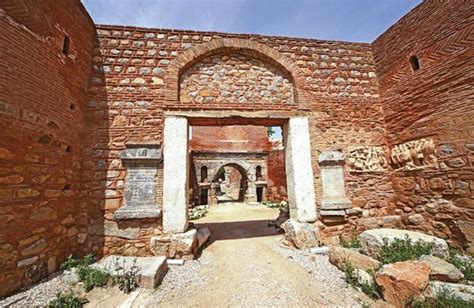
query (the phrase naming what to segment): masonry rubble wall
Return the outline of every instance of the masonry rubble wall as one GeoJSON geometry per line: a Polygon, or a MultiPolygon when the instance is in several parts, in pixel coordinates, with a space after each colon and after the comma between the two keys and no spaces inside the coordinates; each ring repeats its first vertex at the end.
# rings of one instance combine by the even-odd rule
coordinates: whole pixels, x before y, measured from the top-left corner
{"type": "Polygon", "coordinates": [[[80,253],[87,234],[87,209],[89,205],[82,181],[82,141],[84,137],[85,113],[87,99],[86,91],[92,64],[92,51],[95,38],[95,26],[82,5],[79,1],[69,1],[67,5],[57,5],[56,1],[7,1],[0,4],[0,104],[0,297],[18,289],[36,282],[47,274],[57,270],[58,266],[69,254],[80,253]],[[68,51],[63,53],[63,45],[66,35],[69,39],[68,51]]]}
{"type": "MultiPolygon", "coordinates": [[[[380,87],[381,100],[385,117],[388,146],[393,149],[399,149],[407,144],[422,145],[422,149],[415,149],[415,156],[423,158],[424,163],[414,162],[417,167],[410,166],[414,159],[402,160],[402,164],[392,164],[390,175],[394,190],[395,212],[402,217],[403,224],[409,229],[418,230],[444,238],[451,239],[453,244],[461,245],[471,253],[474,253],[474,200],[473,196],[474,182],[473,156],[474,152],[474,137],[473,78],[472,59],[474,50],[472,42],[474,3],[459,1],[440,2],[434,1],[425,1],[378,38],[372,45],[380,87]],[[420,68],[414,72],[409,61],[411,56],[417,56],[420,68]]],[[[405,150],[394,157],[395,161],[409,151],[405,150]]]]}
{"type": "MultiPolygon", "coordinates": [[[[78,0],[61,5],[54,1],[6,0],[0,6],[1,65],[7,73],[1,75],[0,108],[0,254],[0,296],[32,283],[52,271],[70,253],[93,252],[97,254],[150,255],[150,237],[164,233],[162,218],[118,220],[113,215],[124,203],[126,170],[120,153],[133,143],[163,144],[164,115],[189,112],[240,114],[227,120],[233,125],[247,124],[248,117],[258,117],[259,124],[274,125],[270,118],[308,117],[314,187],[321,235],[329,241],[340,233],[353,233],[381,226],[416,229],[444,237],[472,252],[473,112],[471,107],[473,70],[469,66],[472,55],[472,26],[470,20],[474,4],[457,1],[441,4],[435,1],[425,1],[371,44],[256,35],[140,28],[135,27],[94,25],[78,0]],[[346,193],[353,207],[342,211],[320,211],[323,193],[319,155],[329,151],[342,151],[346,159],[342,167],[346,193]],[[411,55],[419,57],[420,69],[412,73],[409,62],[411,55]],[[70,38],[68,56],[62,53],[65,34],[70,38]]],[[[158,162],[156,177],[156,205],[163,209],[163,162],[158,162]]]]}

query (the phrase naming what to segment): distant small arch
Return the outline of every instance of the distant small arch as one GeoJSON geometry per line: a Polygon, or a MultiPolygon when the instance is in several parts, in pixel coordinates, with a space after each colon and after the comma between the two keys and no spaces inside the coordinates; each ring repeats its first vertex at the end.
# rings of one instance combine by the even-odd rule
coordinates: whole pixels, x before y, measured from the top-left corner
{"type": "Polygon", "coordinates": [[[208,170],[207,166],[202,166],[200,170],[201,171],[200,174],[201,182],[206,182],[208,178],[208,170]]]}
{"type": "Polygon", "coordinates": [[[258,180],[262,178],[262,167],[259,165],[257,165],[256,168],[256,173],[255,171],[256,179],[258,180]]]}
{"type": "Polygon", "coordinates": [[[414,56],[411,56],[409,61],[412,69],[414,71],[418,71],[416,70],[420,69],[420,65],[419,60],[417,56],[413,55],[414,56]]]}

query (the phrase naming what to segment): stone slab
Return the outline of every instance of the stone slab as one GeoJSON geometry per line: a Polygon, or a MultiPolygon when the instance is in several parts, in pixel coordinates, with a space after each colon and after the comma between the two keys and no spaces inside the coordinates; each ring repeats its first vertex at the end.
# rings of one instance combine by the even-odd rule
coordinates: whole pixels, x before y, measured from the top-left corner
{"type": "Polygon", "coordinates": [[[335,246],[331,246],[329,253],[329,261],[340,269],[344,270],[346,266],[346,262],[348,262],[356,268],[361,269],[366,271],[371,270],[375,271],[379,269],[383,264],[377,260],[370,257],[362,254],[355,250],[347,248],[335,246]]]}
{"type": "Polygon", "coordinates": [[[411,242],[414,243],[421,241],[425,243],[433,243],[433,254],[441,256],[447,256],[449,253],[449,248],[447,243],[445,240],[432,236],[423,233],[405,230],[385,228],[379,228],[365,231],[361,233],[360,238],[363,252],[368,255],[376,258],[380,249],[383,246],[385,238],[389,243],[397,239],[404,239],[408,236],[411,242]]]}
{"type": "Polygon", "coordinates": [[[138,269],[137,277],[139,286],[143,288],[154,288],[161,282],[167,271],[167,266],[166,257],[161,256],[155,257],[141,257],[121,256],[113,255],[105,258],[98,263],[94,264],[93,266],[101,269],[112,275],[116,275],[122,273],[117,270],[117,266],[121,266],[126,270],[130,270],[135,265],[138,269]]]}
{"type": "Polygon", "coordinates": [[[133,207],[129,206],[127,207],[123,207],[118,209],[114,214],[114,218],[118,220],[132,219],[149,218],[157,218],[161,217],[161,211],[159,208],[153,209],[134,209],[133,207]]]}

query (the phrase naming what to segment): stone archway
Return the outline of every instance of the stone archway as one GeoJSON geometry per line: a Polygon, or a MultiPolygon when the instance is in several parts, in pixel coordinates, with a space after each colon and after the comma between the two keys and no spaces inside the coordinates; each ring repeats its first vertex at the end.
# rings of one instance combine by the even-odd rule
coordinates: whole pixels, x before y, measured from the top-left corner
{"type": "Polygon", "coordinates": [[[310,104],[309,94],[304,90],[305,80],[305,75],[295,62],[281,53],[272,48],[257,42],[238,38],[225,38],[221,39],[214,39],[209,42],[192,47],[182,53],[169,64],[165,77],[165,98],[169,105],[180,102],[179,91],[179,82],[182,72],[197,62],[206,57],[220,53],[229,53],[233,51],[245,51],[272,64],[276,67],[287,73],[292,79],[295,89],[295,101],[301,108],[310,104]]]}
{"type": "MultiPolygon", "coordinates": [[[[293,61],[271,47],[249,40],[235,38],[213,39],[214,40],[190,48],[174,59],[168,67],[165,79],[165,109],[168,108],[169,112],[165,112],[164,141],[163,155],[164,159],[163,210],[163,227],[166,232],[178,233],[187,230],[188,174],[189,161],[188,144],[188,121],[197,118],[204,121],[206,125],[215,125],[219,123],[237,121],[256,121],[260,126],[263,120],[269,123],[274,119],[283,126],[285,147],[285,165],[287,172],[288,198],[290,209],[290,216],[300,222],[313,222],[317,219],[310,142],[309,123],[307,111],[310,104],[309,97],[304,89],[305,78],[303,73],[293,61]],[[294,100],[292,104],[258,104],[258,107],[252,104],[225,104],[207,105],[203,103],[198,106],[193,102],[180,102],[180,76],[187,69],[207,57],[217,54],[231,54],[236,52],[244,52],[271,64],[289,76],[294,88],[294,100]]],[[[248,188],[254,191],[255,187],[248,188]]]]}
{"type": "Polygon", "coordinates": [[[237,171],[240,175],[238,189],[238,195],[235,201],[240,202],[248,202],[251,197],[251,193],[248,187],[253,186],[251,182],[254,182],[252,178],[248,172],[249,167],[245,168],[238,162],[228,162],[214,168],[213,167],[214,174],[211,183],[211,191],[210,195],[211,201],[211,205],[218,203],[216,193],[217,192],[216,188],[221,189],[218,185],[221,185],[219,180],[220,172],[224,169],[224,174],[225,180],[229,181],[229,187],[231,191],[228,193],[235,193],[232,186],[233,186],[230,178],[231,174],[226,174],[233,169],[237,171]],[[230,171],[227,167],[233,168],[230,171]]]}

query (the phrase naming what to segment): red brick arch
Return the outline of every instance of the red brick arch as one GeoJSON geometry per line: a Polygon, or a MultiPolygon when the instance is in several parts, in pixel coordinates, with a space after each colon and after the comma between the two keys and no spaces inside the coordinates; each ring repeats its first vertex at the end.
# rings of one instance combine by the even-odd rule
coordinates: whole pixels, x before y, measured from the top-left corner
{"type": "Polygon", "coordinates": [[[272,64],[280,69],[287,74],[291,78],[295,88],[295,102],[302,106],[310,102],[303,88],[305,81],[303,73],[295,63],[290,59],[274,49],[263,44],[250,40],[235,38],[226,38],[222,39],[214,39],[209,42],[197,45],[188,49],[173,60],[169,65],[166,75],[165,84],[166,88],[165,93],[167,102],[179,102],[179,80],[182,73],[188,68],[202,59],[215,54],[233,51],[243,51],[262,59],[272,64]]]}

